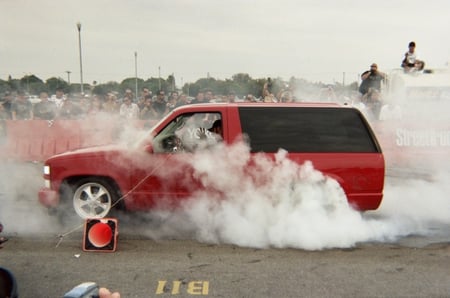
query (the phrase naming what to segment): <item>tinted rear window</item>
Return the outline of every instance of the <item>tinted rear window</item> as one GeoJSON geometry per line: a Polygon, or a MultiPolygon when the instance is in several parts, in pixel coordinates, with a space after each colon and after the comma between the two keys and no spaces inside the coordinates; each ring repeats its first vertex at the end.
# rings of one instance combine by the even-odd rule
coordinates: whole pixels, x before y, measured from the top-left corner
{"type": "Polygon", "coordinates": [[[252,152],[275,152],[282,148],[290,152],[361,152],[370,153],[379,151],[360,113],[356,109],[338,108],[321,108],[271,107],[267,108],[247,107],[240,107],[239,111],[243,133],[249,137],[252,152]]]}

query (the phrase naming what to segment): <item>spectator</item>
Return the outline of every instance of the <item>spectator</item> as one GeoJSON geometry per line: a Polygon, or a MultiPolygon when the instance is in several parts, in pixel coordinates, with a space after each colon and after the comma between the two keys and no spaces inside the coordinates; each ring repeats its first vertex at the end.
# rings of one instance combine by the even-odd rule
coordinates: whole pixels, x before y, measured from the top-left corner
{"type": "Polygon", "coordinates": [[[70,98],[66,97],[62,105],[57,114],[57,118],[59,119],[63,119],[70,120],[79,119],[83,117],[85,113],[84,113],[83,109],[70,98]]]}
{"type": "Polygon", "coordinates": [[[267,103],[268,102],[276,102],[278,101],[276,97],[272,92],[272,82],[271,78],[268,78],[266,83],[263,85],[262,96],[262,101],[267,103]]]}
{"type": "Polygon", "coordinates": [[[245,97],[244,101],[247,102],[256,102],[256,100],[254,96],[252,95],[254,94],[249,94],[245,97]]]}
{"type": "Polygon", "coordinates": [[[155,110],[157,118],[159,119],[166,115],[169,111],[169,106],[168,108],[167,102],[165,98],[165,92],[161,90],[160,89],[157,93],[157,97],[155,101],[152,104],[154,110],[155,110]]]}
{"type": "Polygon", "coordinates": [[[114,114],[118,113],[120,107],[117,97],[112,93],[108,93],[106,99],[106,101],[102,104],[103,108],[103,112],[104,111],[108,113],[114,114]]]}
{"type": "Polygon", "coordinates": [[[176,106],[178,102],[179,96],[178,97],[178,92],[174,91],[170,94],[169,99],[167,104],[170,112],[171,111],[176,107],[176,106]]]}
{"type": "Polygon", "coordinates": [[[359,90],[362,95],[364,95],[368,92],[370,88],[374,89],[378,91],[381,91],[381,83],[382,81],[387,79],[387,78],[386,74],[382,73],[383,72],[378,71],[378,67],[376,63],[372,63],[371,67],[370,65],[370,70],[365,71],[361,76],[362,81],[359,90]]]}
{"type": "Polygon", "coordinates": [[[35,119],[48,120],[53,120],[56,116],[56,106],[54,102],[49,101],[48,93],[46,92],[41,92],[39,96],[40,102],[36,103],[33,108],[33,115],[35,119]]]}
{"type": "Polygon", "coordinates": [[[2,138],[6,136],[6,124],[5,120],[9,120],[10,119],[9,114],[4,108],[3,103],[0,103],[0,140],[2,144],[3,140],[2,138]]]}
{"type": "Polygon", "coordinates": [[[183,93],[179,95],[178,101],[175,107],[178,107],[184,105],[189,104],[189,101],[186,94],[183,93]]]}
{"type": "Polygon", "coordinates": [[[5,102],[0,102],[0,120],[7,120],[11,119],[10,113],[6,110],[5,106],[5,102]]]}
{"type": "Polygon", "coordinates": [[[379,119],[379,116],[382,102],[381,101],[381,96],[380,92],[376,89],[374,89],[370,88],[368,92],[362,97],[362,102],[365,104],[368,115],[369,120],[372,120],[379,119]]]}
{"type": "Polygon", "coordinates": [[[9,114],[6,110],[4,104],[4,102],[0,102],[0,120],[8,120],[12,118],[10,116],[9,118],[9,114]]]}
{"type": "Polygon", "coordinates": [[[8,119],[10,119],[12,118],[11,111],[12,104],[14,100],[14,97],[12,93],[8,91],[6,91],[3,100],[3,107],[4,109],[7,113],[9,117],[8,119]]]}
{"type": "Polygon", "coordinates": [[[420,71],[424,69],[425,63],[417,58],[417,53],[416,55],[415,49],[416,45],[414,41],[411,41],[408,46],[408,51],[405,53],[404,58],[402,61],[401,66],[404,70],[406,72],[416,71],[420,71]]]}
{"type": "Polygon", "coordinates": [[[196,96],[194,100],[191,101],[191,104],[206,103],[207,101],[205,99],[205,95],[203,91],[198,91],[196,96]]]}
{"type": "Polygon", "coordinates": [[[279,102],[285,102],[287,103],[294,102],[294,98],[291,91],[289,90],[285,90],[281,92],[279,96],[279,102]]]}
{"type": "Polygon", "coordinates": [[[133,91],[131,89],[127,88],[125,91],[122,101],[122,102],[125,101],[125,98],[130,98],[133,103],[135,101],[135,97],[133,91]]]}
{"type": "Polygon", "coordinates": [[[275,96],[272,92],[272,82],[271,78],[268,78],[266,83],[264,83],[262,93],[262,101],[265,102],[277,102],[277,100],[275,96]]]}
{"type": "Polygon", "coordinates": [[[140,97],[137,103],[137,104],[139,108],[139,110],[142,110],[143,109],[145,105],[146,99],[145,97],[140,97]]]}
{"type": "Polygon", "coordinates": [[[101,112],[102,112],[103,108],[102,104],[98,96],[94,96],[88,104],[87,115],[93,116],[101,112]]]}
{"type": "Polygon", "coordinates": [[[220,95],[214,94],[213,93],[211,101],[209,102],[213,103],[217,103],[224,102],[223,99],[224,98],[220,95]]]}
{"type": "Polygon", "coordinates": [[[65,102],[66,97],[63,91],[63,89],[59,88],[57,88],[54,95],[50,98],[50,101],[54,102],[56,106],[58,109],[62,107],[64,100],[65,102]]]}
{"type": "Polygon", "coordinates": [[[214,95],[212,91],[208,89],[209,90],[205,90],[205,97],[204,101],[209,103],[210,102],[214,102],[214,95]]]}
{"type": "Polygon", "coordinates": [[[140,100],[143,102],[145,102],[145,99],[149,97],[151,98],[153,97],[152,93],[147,87],[143,87],[141,93],[140,100]]]}
{"type": "Polygon", "coordinates": [[[149,89],[145,87],[143,88],[142,89],[141,94],[137,103],[139,107],[140,111],[141,110],[144,108],[145,104],[147,98],[152,98],[152,94],[149,90],[149,89]]]}
{"type": "Polygon", "coordinates": [[[234,92],[232,91],[230,91],[227,96],[227,102],[230,103],[234,103],[236,100],[236,96],[234,92]]]}
{"type": "Polygon", "coordinates": [[[139,112],[140,114],[139,108],[137,104],[132,102],[132,96],[128,95],[124,97],[122,105],[120,106],[119,115],[124,118],[127,119],[139,119],[139,112]]]}
{"type": "Polygon", "coordinates": [[[92,99],[88,96],[90,95],[85,94],[85,95],[79,97],[76,103],[82,110],[84,114],[87,114],[89,111],[91,107],[92,99]]]}
{"type": "Polygon", "coordinates": [[[268,90],[270,89],[264,88],[263,91],[263,102],[269,103],[272,102],[277,102],[277,100],[275,96],[268,90]]]}
{"type": "MultiPolygon", "coordinates": [[[[2,248],[2,247],[1,245],[9,240],[7,239],[9,238],[4,237],[0,237],[0,248],[2,248]]],[[[0,234],[3,230],[3,226],[0,221],[0,234]]]]}
{"type": "Polygon", "coordinates": [[[153,109],[152,104],[152,100],[151,95],[148,95],[145,97],[145,101],[141,109],[140,110],[140,119],[145,120],[153,120],[158,118],[157,115],[156,111],[153,109]]]}
{"type": "Polygon", "coordinates": [[[25,97],[25,93],[23,91],[19,91],[16,99],[12,104],[11,108],[12,120],[32,120],[33,118],[33,110],[31,102],[25,97]]]}

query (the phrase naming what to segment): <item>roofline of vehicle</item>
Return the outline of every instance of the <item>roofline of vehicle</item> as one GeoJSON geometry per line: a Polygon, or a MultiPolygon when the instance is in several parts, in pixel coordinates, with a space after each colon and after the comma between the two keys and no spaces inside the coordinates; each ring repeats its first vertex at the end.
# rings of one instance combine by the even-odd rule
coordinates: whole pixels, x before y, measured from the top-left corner
{"type": "Polygon", "coordinates": [[[256,107],[254,106],[263,107],[342,107],[343,105],[338,103],[332,102],[304,102],[282,103],[276,103],[254,102],[241,102],[227,103],[220,102],[216,103],[205,103],[187,104],[180,107],[193,107],[193,106],[201,108],[214,106],[216,105],[220,106],[243,107],[256,107]]]}

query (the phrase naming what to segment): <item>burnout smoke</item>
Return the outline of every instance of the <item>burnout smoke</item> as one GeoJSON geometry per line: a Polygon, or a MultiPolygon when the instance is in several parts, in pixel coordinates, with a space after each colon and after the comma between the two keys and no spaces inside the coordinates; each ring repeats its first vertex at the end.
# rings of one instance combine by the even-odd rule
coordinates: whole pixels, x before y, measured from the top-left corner
{"type": "MultiPolygon", "coordinates": [[[[398,217],[389,204],[385,210],[384,215],[376,217],[356,211],[348,205],[344,192],[336,181],[326,177],[309,162],[299,166],[287,159],[287,152],[280,150],[272,161],[261,155],[255,159],[255,167],[248,171],[245,166],[251,157],[248,148],[243,144],[236,144],[229,148],[196,154],[192,160],[195,170],[195,174],[202,178],[202,184],[215,192],[200,192],[184,203],[180,211],[166,218],[164,229],[174,232],[179,226],[179,231],[185,233],[190,230],[198,241],[210,243],[225,243],[248,247],[264,248],[271,247],[289,247],[313,250],[337,247],[351,247],[360,242],[375,241],[394,241],[399,237],[415,233],[425,233],[421,225],[424,221],[415,219],[413,214],[398,217]]],[[[388,189],[386,200],[391,201],[390,195],[397,195],[396,191],[388,189]]],[[[155,235],[152,231],[149,235],[155,235]]]]}
{"type": "Polygon", "coordinates": [[[37,199],[37,190],[43,185],[42,172],[42,166],[31,163],[19,163],[2,161],[0,173],[0,221],[4,226],[4,233],[9,234],[16,234],[28,236],[38,236],[44,234],[48,235],[56,233],[59,229],[56,219],[50,216],[47,211],[39,206],[37,199]]]}
{"type": "MultiPolygon", "coordinates": [[[[307,161],[301,166],[288,160],[289,153],[281,149],[272,160],[263,154],[252,156],[247,145],[242,141],[229,146],[219,146],[212,150],[203,150],[191,155],[188,161],[194,169],[194,174],[208,191],[198,191],[175,211],[157,210],[144,214],[141,218],[159,218],[158,225],[151,224],[148,220],[138,221],[133,213],[120,217],[120,224],[125,233],[137,233],[156,240],[171,238],[193,238],[204,243],[231,244],[247,247],[263,248],[274,247],[289,247],[311,250],[352,247],[360,243],[375,241],[390,242],[411,234],[429,235],[449,224],[448,171],[441,160],[442,167],[429,173],[434,179],[423,179],[413,174],[399,177],[387,176],[382,204],[379,210],[363,213],[356,211],[349,206],[343,191],[337,182],[314,169],[314,164],[307,161]],[[246,167],[249,162],[253,163],[253,167],[246,167]],[[127,224],[133,228],[127,229],[127,224]]],[[[37,191],[43,184],[40,164],[26,164],[2,162],[0,205],[0,220],[5,226],[4,233],[39,236],[51,234],[56,235],[69,231],[75,227],[62,226],[37,203],[37,191]]],[[[124,124],[118,137],[119,142],[131,148],[142,141],[143,131],[124,124]]],[[[145,152],[135,156],[143,159],[142,166],[151,161],[151,156],[145,152]]],[[[166,169],[167,175],[177,169],[166,169]]]]}
{"type": "Polygon", "coordinates": [[[197,174],[204,177],[203,183],[218,190],[224,194],[224,198],[213,198],[207,193],[200,194],[185,204],[183,210],[193,222],[196,228],[196,237],[202,241],[218,243],[222,242],[254,247],[287,246],[315,249],[324,247],[324,240],[328,239],[325,246],[345,246],[350,244],[344,237],[346,225],[359,220],[360,216],[348,206],[344,193],[336,181],[325,177],[308,162],[300,167],[286,158],[287,152],[280,150],[272,161],[261,155],[255,159],[255,167],[248,171],[243,171],[250,156],[248,148],[242,144],[232,146],[229,151],[219,150],[196,157],[193,161],[197,174]],[[338,220],[344,220],[340,226],[334,225],[338,220]],[[213,161],[217,159],[218,163],[204,161],[213,161]]]}

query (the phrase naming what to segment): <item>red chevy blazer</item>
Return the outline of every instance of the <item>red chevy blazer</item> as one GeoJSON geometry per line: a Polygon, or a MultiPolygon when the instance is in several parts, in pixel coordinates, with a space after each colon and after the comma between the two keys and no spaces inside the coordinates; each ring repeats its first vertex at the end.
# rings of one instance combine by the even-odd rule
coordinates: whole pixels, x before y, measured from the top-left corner
{"type": "Polygon", "coordinates": [[[211,103],[185,105],[174,110],[152,128],[147,141],[138,146],[109,145],[82,149],[61,154],[49,158],[44,165],[45,187],[40,190],[38,195],[40,203],[49,208],[62,212],[70,212],[84,218],[98,218],[106,216],[115,208],[121,208],[128,211],[149,210],[158,206],[175,203],[204,188],[200,177],[194,175],[191,159],[200,150],[225,150],[237,142],[246,142],[251,158],[242,170],[253,165],[252,158],[261,155],[274,159],[279,149],[284,149],[288,158],[300,165],[308,161],[323,174],[336,180],[344,191],[349,203],[357,210],[373,210],[378,208],[382,200],[384,183],[385,165],[383,154],[376,138],[364,116],[355,108],[328,103],[211,103]],[[219,149],[214,149],[215,143],[220,143],[219,149]]]}

